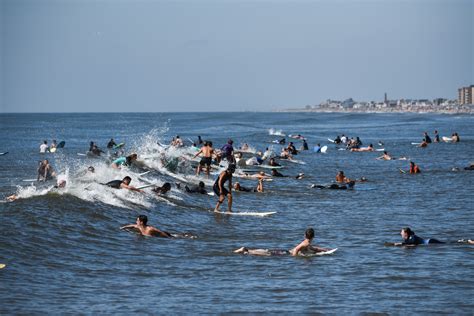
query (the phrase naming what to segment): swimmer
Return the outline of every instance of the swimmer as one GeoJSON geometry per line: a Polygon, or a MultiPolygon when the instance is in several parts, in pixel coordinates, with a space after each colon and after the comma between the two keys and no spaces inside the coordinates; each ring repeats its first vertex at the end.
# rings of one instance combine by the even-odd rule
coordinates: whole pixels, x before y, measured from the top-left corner
{"type": "Polygon", "coordinates": [[[115,139],[111,138],[107,145],[108,150],[109,149],[113,149],[113,147],[117,145],[114,140],[115,139]]]}
{"type": "Polygon", "coordinates": [[[261,256],[274,256],[289,255],[296,256],[300,254],[312,254],[329,250],[330,249],[318,247],[311,244],[314,237],[314,228],[308,228],[305,232],[305,239],[299,244],[291,250],[281,250],[259,249],[249,249],[245,247],[240,248],[235,250],[234,253],[238,253],[254,255],[261,256]]]}
{"type": "Polygon", "coordinates": [[[428,143],[426,144],[432,143],[432,141],[430,137],[427,132],[424,132],[424,142],[428,143]]]}
{"type": "Polygon", "coordinates": [[[319,185],[315,184],[311,185],[311,188],[324,189],[338,190],[342,190],[353,189],[355,185],[355,181],[351,180],[346,184],[339,185],[337,184],[323,185],[319,185]]]}
{"type": "Polygon", "coordinates": [[[436,239],[424,239],[417,236],[414,231],[413,231],[408,227],[404,227],[400,232],[400,234],[403,240],[401,243],[393,243],[393,246],[415,246],[420,245],[437,244],[444,243],[436,239]]]}
{"type": "Polygon", "coordinates": [[[139,215],[136,220],[136,224],[131,224],[123,226],[120,228],[121,230],[126,229],[134,229],[139,231],[141,235],[146,236],[157,237],[170,238],[173,236],[169,233],[164,231],[162,231],[152,226],[146,224],[148,220],[147,216],[143,215],[139,215]]]}
{"type": "Polygon", "coordinates": [[[455,143],[460,142],[460,138],[457,132],[456,132],[452,134],[452,142],[455,143]]]}
{"type": "Polygon", "coordinates": [[[136,161],[138,157],[137,154],[134,153],[126,157],[120,157],[113,161],[111,165],[111,167],[116,169],[120,169],[122,165],[129,166],[131,166],[132,163],[136,161]]]}
{"type": "Polygon", "coordinates": [[[152,189],[152,191],[159,195],[161,195],[165,194],[171,190],[171,184],[167,182],[160,186],[162,187],[158,186],[152,189]]]}
{"type": "Polygon", "coordinates": [[[119,189],[127,189],[133,191],[140,192],[144,192],[140,189],[138,189],[132,186],[130,186],[130,182],[132,181],[131,177],[127,176],[120,180],[113,180],[109,182],[104,184],[112,188],[119,189]]]}
{"type": "Polygon", "coordinates": [[[303,150],[309,150],[308,144],[307,143],[305,139],[303,139],[302,151],[303,150]]]}
{"type": "Polygon", "coordinates": [[[435,130],[434,133],[434,141],[435,143],[439,143],[440,142],[440,138],[437,130],[435,130]]]}
{"type": "Polygon", "coordinates": [[[209,177],[211,164],[212,162],[212,156],[214,152],[214,150],[212,147],[212,142],[208,141],[206,141],[199,151],[195,154],[193,158],[195,158],[201,154],[203,154],[203,156],[200,161],[196,171],[196,175],[200,175],[201,170],[205,165],[206,169],[206,173],[207,177],[209,177]]]}
{"type": "Polygon", "coordinates": [[[321,146],[319,142],[317,145],[313,147],[313,151],[317,153],[320,153],[321,151],[321,146]]]}
{"type": "Polygon", "coordinates": [[[228,169],[220,173],[213,186],[213,190],[219,197],[218,201],[214,210],[216,212],[218,212],[220,206],[223,202],[226,196],[228,201],[228,212],[232,212],[232,176],[235,171],[236,167],[234,164],[229,164],[228,169]],[[225,182],[228,182],[228,186],[229,190],[225,189],[224,186],[225,182]]]}
{"type": "Polygon", "coordinates": [[[281,166],[280,164],[276,162],[275,158],[270,158],[269,162],[269,166],[281,166]]]}

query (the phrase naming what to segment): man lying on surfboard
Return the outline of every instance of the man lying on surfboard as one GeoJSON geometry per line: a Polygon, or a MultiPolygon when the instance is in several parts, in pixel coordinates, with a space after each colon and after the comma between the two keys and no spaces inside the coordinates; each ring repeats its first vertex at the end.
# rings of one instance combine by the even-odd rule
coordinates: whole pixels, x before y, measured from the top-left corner
{"type": "Polygon", "coordinates": [[[400,234],[403,240],[401,243],[384,243],[388,246],[414,246],[421,245],[436,244],[440,244],[444,242],[442,242],[436,239],[430,238],[432,239],[424,239],[417,236],[414,231],[413,231],[408,227],[404,227],[400,232],[400,234]]]}
{"type": "Polygon", "coordinates": [[[152,226],[146,224],[148,220],[147,216],[143,215],[139,215],[136,220],[136,224],[131,224],[123,226],[119,229],[133,229],[138,230],[139,233],[144,236],[159,237],[167,238],[171,238],[173,236],[169,233],[164,231],[162,231],[152,226]]]}
{"type": "Polygon", "coordinates": [[[130,186],[130,182],[132,181],[131,177],[127,176],[120,180],[113,180],[103,184],[116,189],[127,189],[133,191],[139,192],[143,192],[142,190],[132,186],[130,186]]]}
{"type": "Polygon", "coordinates": [[[300,254],[304,255],[307,254],[316,254],[322,252],[329,251],[330,249],[318,247],[311,244],[314,237],[314,228],[308,228],[305,232],[305,239],[299,244],[291,250],[282,250],[260,249],[249,249],[245,247],[240,248],[235,250],[234,253],[238,253],[254,255],[263,256],[270,256],[289,255],[296,256],[300,254]]]}

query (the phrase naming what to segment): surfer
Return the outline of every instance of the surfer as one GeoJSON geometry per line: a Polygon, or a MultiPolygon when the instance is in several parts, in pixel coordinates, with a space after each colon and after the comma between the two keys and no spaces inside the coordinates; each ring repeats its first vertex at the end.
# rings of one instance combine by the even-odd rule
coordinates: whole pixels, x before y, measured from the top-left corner
{"type": "Polygon", "coordinates": [[[222,159],[226,158],[225,159],[230,163],[234,163],[235,162],[234,155],[233,140],[231,139],[229,139],[227,143],[221,149],[222,155],[222,159]]]}
{"type": "Polygon", "coordinates": [[[253,192],[253,190],[252,189],[241,186],[239,182],[236,182],[234,185],[234,189],[235,191],[246,192],[253,192]]]}
{"type": "Polygon", "coordinates": [[[307,145],[306,139],[303,139],[303,143],[302,148],[304,150],[309,150],[308,143],[307,145]]]}
{"type": "Polygon", "coordinates": [[[279,172],[275,169],[272,169],[271,174],[274,177],[288,177],[279,172]]]}
{"type": "Polygon", "coordinates": [[[337,135],[337,136],[334,140],[333,142],[336,144],[340,144],[341,143],[341,139],[339,135],[337,135]]]}
{"type": "Polygon", "coordinates": [[[418,147],[423,148],[427,147],[428,146],[428,142],[424,139],[422,141],[418,146],[418,147]]]}
{"type": "Polygon", "coordinates": [[[453,143],[460,142],[460,138],[457,132],[456,132],[452,134],[452,141],[453,143]]]}
{"type": "Polygon", "coordinates": [[[308,228],[305,232],[304,240],[294,248],[290,250],[285,250],[273,249],[275,250],[267,249],[249,249],[244,247],[234,250],[234,253],[238,253],[254,255],[261,256],[274,256],[289,255],[296,256],[301,253],[302,254],[313,254],[330,250],[330,249],[318,247],[311,244],[314,237],[314,228],[308,228]]]}
{"type": "Polygon", "coordinates": [[[236,168],[235,164],[229,164],[228,168],[224,171],[222,171],[215,182],[213,186],[213,190],[219,197],[218,201],[214,210],[216,212],[218,212],[220,206],[223,202],[226,196],[228,200],[228,212],[232,212],[232,176],[236,168]],[[225,189],[224,186],[225,182],[228,182],[228,186],[229,190],[225,189]]]}
{"type": "Polygon", "coordinates": [[[190,189],[187,185],[184,187],[186,192],[189,193],[207,194],[207,190],[205,189],[205,185],[203,181],[200,181],[198,185],[191,188],[190,189]]]}
{"type": "Polygon", "coordinates": [[[292,155],[297,155],[298,153],[298,152],[295,147],[293,143],[294,142],[289,142],[288,146],[287,147],[288,152],[292,155]]]}
{"type": "Polygon", "coordinates": [[[193,158],[195,158],[201,154],[202,152],[203,156],[200,162],[199,163],[196,171],[196,175],[200,175],[201,170],[205,165],[206,169],[206,173],[207,177],[209,177],[211,164],[212,162],[212,156],[214,152],[214,150],[212,147],[212,142],[208,141],[206,141],[199,151],[195,154],[193,158]]]}
{"type": "Polygon", "coordinates": [[[53,169],[49,163],[49,162],[46,158],[45,160],[41,161],[39,165],[38,170],[37,181],[43,181],[51,180],[54,176],[55,178],[56,174],[53,169]]]}
{"type": "Polygon", "coordinates": [[[41,144],[39,148],[41,154],[42,153],[46,153],[49,149],[48,144],[47,146],[47,142],[45,139],[42,144],[41,144]]]}
{"type": "Polygon", "coordinates": [[[419,245],[438,244],[444,243],[436,239],[424,239],[417,236],[414,231],[413,231],[408,227],[404,227],[400,232],[400,234],[403,240],[401,243],[393,243],[393,246],[415,246],[419,245]]]}
{"type": "Polygon", "coordinates": [[[376,159],[381,160],[392,160],[393,158],[389,155],[387,151],[384,151],[382,156],[376,158],[376,159]]]}
{"type": "Polygon", "coordinates": [[[336,176],[336,182],[341,183],[348,183],[352,180],[350,179],[345,176],[343,171],[339,171],[337,175],[336,176]]]}
{"type": "Polygon", "coordinates": [[[138,189],[132,186],[130,186],[131,181],[132,181],[131,177],[127,176],[120,180],[113,180],[106,183],[103,185],[106,185],[112,188],[119,189],[127,189],[133,191],[140,192],[144,192],[140,189],[138,189]]]}
{"type": "Polygon", "coordinates": [[[317,153],[320,153],[321,151],[321,146],[319,142],[317,145],[313,147],[313,151],[317,153]]]}
{"type": "Polygon", "coordinates": [[[126,229],[134,229],[139,231],[141,235],[146,236],[155,237],[172,238],[172,236],[169,232],[159,230],[159,229],[149,225],[147,225],[148,220],[147,216],[143,215],[139,215],[136,220],[136,224],[130,224],[123,226],[120,228],[121,230],[126,229]]]}
{"type": "Polygon", "coordinates": [[[374,151],[373,145],[371,144],[370,143],[368,147],[357,148],[359,147],[357,147],[351,148],[351,151],[354,152],[370,152],[374,151]]]}
{"type": "Polygon", "coordinates": [[[421,173],[421,171],[419,167],[412,161],[410,163],[409,173],[412,174],[414,174],[421,173]]]}
{"type": "Polygon", "coordinates": [[[440,138],[437,130],[435,130],[434,133],[434,141],[435,143],[439,143],[440,142],[440,138]]]}
{"type": "Polygon", "coordinates": [[[116,146],[117,144],[115,142],[113,138],[111,138],[107,145],[108,150],[109,149],[113,149],[115,145],[116,146]]]}
{"type": "Polygon", "coordinates": [[[170,191],[171,189],[171,184],[169,182],[165,182],[160,188],[160,186],[156,186],[156,187],[152,189],[152,191],[159,195],[163,195],[170,191]]]}
{"type": "Polygon", "coordinates": [[[273,166],[276,167],[281,166],[280,164],[276,162],[275,158],[270,158],[269,162],[269,166],[273,166]]]}
{"type": "Polygon", "coordinates": [[[432,143],[432,141],[430,137],[427,132],[424,132],[424,141],[429,144],[430,143],[432,143]]]}
{"type": "Polygon", "coordinates": [[[113,161],[111,165],[111,167],[116,169],[120,169],[120,166],[124,165],[126,166],[130,166],[133,162],[137,160],[138,156],[134,153],[126,157],[120,157],[113,161]]]}

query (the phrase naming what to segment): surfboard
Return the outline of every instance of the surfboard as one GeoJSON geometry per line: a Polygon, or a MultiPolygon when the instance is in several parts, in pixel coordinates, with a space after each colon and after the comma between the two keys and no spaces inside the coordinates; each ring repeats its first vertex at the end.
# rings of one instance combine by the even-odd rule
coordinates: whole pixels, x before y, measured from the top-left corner
{"type": "Polygon", "coordinates": [[[411,141],[411,145],[419,145],[422,143],[412,142],[411,141]]]}
{"type": "Polygon", "coordinates": [[[0,152],[0,156],[2,156],[7,154],[10,152],[2,152],[1,154],[0,152]]]}
{"type": "Polygon", "coordinates": [[[65,141],[61,141],[57,146],[57,148],[64,148],[65,144],[65,141]]]}
{"type": "Polygon", "coordinates": [[[400,168],[399,169],[400,173],[404,174],[407,172],[405,171],[400,168]]]}
{"type": "Polygon", "coordinates": [[[277,166],[261,165],[258,165],[254,166],[251,167],[255,167],[269,169],[281,169],[284,167],[282,166],[277,166]]]}
{"type": "Polygon", "coordinates": [[[328,141],[332,143],[334,143],[336,142],[332,139],[328,138],[328,141]]]}
{"type": "Polygon", "coordinates": [[[335,248],[327,251],[318,252],[314,253],[309,253],[305,254],[299,253],[298,256],[305,257],[321,256],[328,255],[335,253],[338,249],[339,248],[335,248]]]}
{"type": "Polygon", "coordinates": [[[326,153],[328,149],[328,146],[325,146],[321,147],[320,151],[322,152],[320,153],[326,153]]]}
{"type": "Polygon", "coordinates": [[[143,185],[143,186],[136,187],[136,189],[142,189],[154,186],[158,186],[157,185],[156,183],[152,183],[152,184],[143,185]]]}
{"type": "Polygon", "coordinates": [[[6,264],[0,264],[0,269],[2,269],[6,267],[6,264]]]}
{"type": "Polygon", "coordinates": [[[83,153],[77,153],[78,156],[87,156],[87,154],[83,153]]]}
{"type": "Polygon", "coordinates": [[[121,148],[126,144],[122,142],[122,143],[117,144],[113,146],[113,149],[120,149],[121,148]]]}
{"type": "Polygon", "coordinates": [[[49,150],[51,153],[55,153],[57,149],[58,148],[52,147],[54,148],[50,148],[49,150]]]}
{"type": "Polygon", "coordinates": [[[375,149],[375,151],[381,151],[379,152],[385,151],[385,148],[378,148],[380,149],[375,149]]]}
{"type": "Polygon", "coordinates": [[[212,210],[212,212],[221,214],[237,216],[249,216],[264,217],[272,215],[278,213],[276,212],[232,212],[220,211],[216,211],[212,210]]]}
{"type": "Polygon", "coordinates": [[[452,138],[450,137],[443,136],[442,139],[444,142],[451,142],[452,140],[452,138]]]}
{"type": "Polygon", "coordinates": [[[21,181],[25,182],[34,182],[38,180],[36,179],[25,179],[21,181]]]}
{"type": "Polygon", "coordinates": [[[150,170],[139,174],[139,176],[142,176],[147,174],[151,172],[150,170]]]}
{"type": "Polygon", "coordinates": [[[306,163],[306,162],[298,160],[292,159],[286,159],[286,161],[287,161],[298,164],[305,165],[306,163]]]}

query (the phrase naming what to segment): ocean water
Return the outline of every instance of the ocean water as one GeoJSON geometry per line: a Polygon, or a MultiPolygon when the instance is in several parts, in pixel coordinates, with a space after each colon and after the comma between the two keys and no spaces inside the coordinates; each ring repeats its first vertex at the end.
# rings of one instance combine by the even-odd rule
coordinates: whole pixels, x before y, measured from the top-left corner
{"type": "MultiPolygon", "coordinates": [[[[474,171],[463,170],[474,158],[474,117],[465,115],[272,113],[95,113],[91,114],[0,114],[0,125],[3,136],[0,152],[10,152],[0,158],[0,198],[16,193],[21,197],[16,202],[0,203],[0,262],[7,265],[0,273],[0,314],[61,313],[107,314],[206,313],[255,312],[356,314],[361,313],[423,313],[472,314],[474,310],[474,246],[453,243],[460,238],[474,238],[473,201],[472,195],[474,171]],[[130,175],[134,185],[170,182],[198,182],[189,163],[182,160],[177,168],[168,170],[161,160],[184,156],[184,151],[164,151],[156,142],[168,143],[173,136],[180,135],[187,145],[199,135],[220,147],[231,137],[237,146],[245,142],[262,151],[279,137],[269,134],[270,129],[288,134],[303,134],[311,147],[318,143],[330,147],[325,155],[302,151],[296,158],[307,164],[284,163],[281,173],[292,176],[305,172],[305,179],[284,178],[265,183],[266,193],[234,193],[234,211],[277,211],[274,215],[265,218],[230,216],[211,212],[218,198],[205,195],[189,195],[174,187],[167,198],[155,196],[148,188],[146,194],[110,189],[97,184],[130,175]],[[234,254],[233,250],[240,247],[289,249],[299,243],[308,227],[316,230],[315,245],[339,249],[334,255],[315,257],[259,257],[234,254]],[[401,174],[398,169],[408,169],[409,161],[379,161],[374,158],[382,153],[354,153],[339,150],[326,140],[342,133],[360,137],[365,144],[382,142],[391,155],[409,157],[421,167],[420,175],[401,174]],[[104,149],[110,137],[125,144],[126,153],[137,152],[144,169],[112,170],[105,159],[95,159],[77,155],[86,152],[91,140],[104,149]],[[142,237],[119,229],[122,224],[133,223],[138,214],[146,214],[151,225],[170,232],[190,232],[198,238],[167,239],[142,237]],[[38,160],[48,158],[56,170],[68,183],[66,190],[47,193],[51,184],[31,184],[22,180],[35,178],[38,160]],[[421,237],[441,239],[447,244],[411,248],[385,247],[385,241],[400,242],[399,230],[408,225],[421,237]],[[310,184],[330,184],[340,169],[351,178],[365,177],[369,180],[348,191],[311,189],[310,184]],[[433,144],[423,150],[410,144],[422,140],[424,130],[432,135],[436,128],[443,137],[458,131],[462,142],[433,144]],[[66,141],[66,147],[54,154],[38,154],[38,148],[43,139],[66,141]],[[80,175],[91,164],[97,169],[94,175],[80,175]],[[146,175],[138,177],[145,169],[153,170],[146,175]]],[[[256,181],[238,179],[244,186],[255,187],[256,181]]],[[[214,175],[204,180],[208,186],[214,181],[214,175]]]]}

